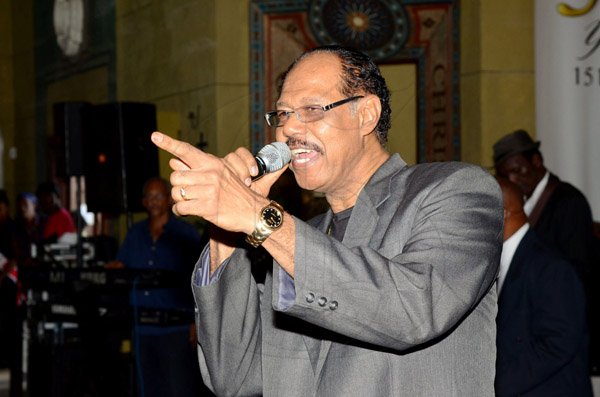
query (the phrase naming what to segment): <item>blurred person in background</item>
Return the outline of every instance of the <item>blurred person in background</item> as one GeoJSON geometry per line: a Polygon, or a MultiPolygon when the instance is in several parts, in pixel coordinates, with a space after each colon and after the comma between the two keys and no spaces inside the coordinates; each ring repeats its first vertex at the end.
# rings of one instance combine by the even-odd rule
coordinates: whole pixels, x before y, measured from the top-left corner
{"type": "Polygon", "coordinates": [[[592,396],[592,392],[587,362],[588,334],[585,311],[586,303],[583,286],[572,266],[555,251],[543,243],[531,227],[523,208],[523,197],[518,187],[506,178],[498,177],[504,199],[504,240],[498,279],[497,352],[495,388],[496,396],[592,396]]]}
{"type": "Polygon", "coordinates": [[[51,182],[42,182],[37,186],[36,193],[42,215],[41,223],[42,225],[42,239],[44,243],[53,243],[65,239],[69,242],[74,243],[76,239],[68,236],[75,236],[76,228],[71,214],[62,205],[58,189],[55,183],[51,182]]]}
{"type": "MultiPolygon", "coordinates": [[[[16,200],[15,229],[15,256],[17,265],[22,274],[23,269],[34,265],[38,246],[41,240],[41,234],[37,204],[37,198],[33,193],[27,192],[22,192],[17,195],[16,200]]],[[[16,346],[20,346],[22,339],[22,325],[26,315],[25,298],[21,283],[17,275],[16,308],[16,318],[14,332],[14,339],[16,342],[16,346]]],[[[22,353],[22,349],[15,348],[14,360],[10,367],[11,372],[10,383],[10,397],[17,397],[22,395],[22,353]]]]}
{"type": "Polygon", "coordinates": [[[27,192],[22,192],[17,195],[16,204],[16,214],[15,218],[16,226],[16,240],[17,256],[20,264],[31,261],[33,252],[41,239],[40,221],[38,211],[38,202],[37,198],[33,193],[27,192]]]}
{"type": "Polygon", "coordinates": [[[590,206],[584,194],[571,184],[561,180],[545,167],[543,156],[540,150],[541,142],[533,140],[525,130],[516,130],[498,140],[493,147],[493,159],[497,175],[507,178],[519,188],[525,199],[523,208],[531,227],[542,241],[560,253],[576,271],[584,285],[588,310],[588,324],[591,336],[590,351],[590,369],[596,373],[600,368],[600,342],[597,335],[600,331],[596,313],[600,300],[596,286],[597,282],[600,278],[599,272],[600,260],[600,240],[596,239],[593,233],[593,220],[590,206]]]}
{"type": "MultiPolygon", "coordinates": [[[[138,395],[147,397],[190,396],[208,395],[208,389],[205,394],[201,394],[204,389],[196,356],[196,333],[194,323],[194,303],[188,281],[180,286],[153,288],[140,287],[133,291],[131,298],[134,309],[139,313],[149,310],[158,314],[159,321],[152,325],[142,323],[136,324],[134,339],[138,377],[138,395]],[[167,319],[176,317],[181,320],[171,322],[167,319]]],[[[187,281],[201,250],[201,238],[197,230],[190,224],[174,216],[171,211],[170,185],[165,179],[154,177],[145,182],[143,189],[143,205],[147,213],[147,218],[134,224],[128,232],[118,251],[116,261],[106,264],[110,268],[118,268],[122,267],[144,271],[157,270],[169,271],[179,275],[187,281]]]]}
{"type": "Polygon", "coordinates": [[[16,344],[14,340],[14,330],[16,322],[17,271],[16,262],[14,258],[15,250],[15,225],[14,221],[10,215],[10,203],[6,191],[2,189],[0,192],[0,368],[8,368],[12,363],[16,349],[16,344]]]}

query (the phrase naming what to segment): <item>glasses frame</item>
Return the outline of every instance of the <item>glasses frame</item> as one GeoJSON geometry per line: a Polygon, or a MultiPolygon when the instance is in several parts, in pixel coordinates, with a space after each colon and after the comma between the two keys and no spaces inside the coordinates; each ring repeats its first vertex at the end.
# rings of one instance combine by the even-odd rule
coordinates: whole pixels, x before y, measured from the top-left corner
{"type": "MultiPolygon", "coordinates": [[[[323,111],[323,117],[324,113],[334,108],[364,97],[364,95],[357,95],[359,96],[354,96],[340,100],[324,106],[315,105],[311,105],[303,106],[293,109],[289,111],[285,111],[288,115],[294,113],[300,122],[305,123],[309,123],[302,120],[297,112],[298,109],[313,107],[320,107],[323,111]]],[[[270,117],[276,116],[279,111],[269,111],[264,114],[265,120],[268,126],[276,128],[283,127],[284,123],[280,125],[272,125],[270,121],[270,117]]],[[[308,122],[311,122],[321,120],[321,118],[314,120],[308,122]]]]}

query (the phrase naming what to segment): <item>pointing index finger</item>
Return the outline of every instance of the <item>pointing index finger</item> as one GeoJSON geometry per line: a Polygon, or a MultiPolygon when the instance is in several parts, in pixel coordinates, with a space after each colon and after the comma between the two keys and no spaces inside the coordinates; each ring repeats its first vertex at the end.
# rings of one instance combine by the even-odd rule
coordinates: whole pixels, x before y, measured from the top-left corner
{"type": "Polygon", "coordinates": [[[151,138],[152,142],[158,147],[172,154],[177,157],[191,168],[194,168],[202,164],[202,159],[205,153],[190,144],[189,143],[172,138],[167,135],[157,131],[152,133],[151,138]]]}

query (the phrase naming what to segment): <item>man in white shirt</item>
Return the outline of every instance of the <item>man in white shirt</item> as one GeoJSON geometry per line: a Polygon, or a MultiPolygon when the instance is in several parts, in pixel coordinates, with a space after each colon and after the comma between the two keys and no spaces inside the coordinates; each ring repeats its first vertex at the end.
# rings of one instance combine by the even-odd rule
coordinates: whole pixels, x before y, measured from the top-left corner
{"type": "Polygon", "coordinates": [[[585,316],[585,298],[582,285],[571,266],[555,252],[540,241],[529,225],[523,209],[523,197],[518,187],[505,178],[499,177],[498,181],[502,189],[504,201],[504,241],[498,280],[497,351],[495,390],[497,396],[510,396],[515,395],[538,396],[561,395],[592,396],[587,360],[588,338],[585,316]]]}
{"type": "Polygon", "coordinates": [[[559,179],[545,168],[542,154],[539,149],[541,143],[532,139],[526,131],[518,130],[503,137],[494,144],[494,163],[497,175],[505,177],[518,186],[525,197],[524,210],[531,226],[545,243],[555,248],[574,265],[578,273],[584,281],[589,278],[594,257],[593,222],[590,207],[585,197],[577,188],[559,179]]]}
{"type": "Polygon", "coordinates": [[[593,373],[600,372],[600,341],[592,335],[600,335],[600,324],[595,313],[600,305],[600,297],[595,286],[600,278],[598,266],[600,265],[600,241],[593,236],[593,220],[590,206],[584,195],[576,188],[570,184],[560,180],[557,176],[549,172],[544,165],[543,157],[539,149],[541,142],[533,140],[525,130],[518,130],[503,137],[494,144],[494,162],[497,175],[505,177],[517,185],[525,196],[524,211],[528,217],[529,223],[543,242],[554,248],[564,256],[574,268],[584,283],[588,305],[588,322],[592,338],[590,346],[590,366],[593,373]]]}

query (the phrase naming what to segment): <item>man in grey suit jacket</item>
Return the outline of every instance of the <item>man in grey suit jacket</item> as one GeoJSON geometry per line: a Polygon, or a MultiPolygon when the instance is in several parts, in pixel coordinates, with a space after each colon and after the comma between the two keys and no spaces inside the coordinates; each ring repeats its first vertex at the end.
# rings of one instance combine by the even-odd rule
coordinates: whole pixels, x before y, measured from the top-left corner
{"type": "Polygon", "coordinates": [[[275,112],[266,113],[267,122],[276,129],[277,141],[286,142],[292,152],[291,168],[300,187],[324,193],[332,209],[307,223],[293,217],[267,198],[269,189],[284,170],[270,173],[255,181],[256,160],[244,147],[220,159],[158,132],[152,135],[154,143],[178,157],[171,161],[174,207],[176,214],[201,216],[213,224],[210,244],[201,257],[192,276],[197,309],[198,351],[203,380],[217,395],[324,396],[492,396],[494,391],[496,291],[492,286],[496,275],[502,239],[502,205],[500,191],[492,176],[481,168],[457,163],[438,163],[408,167],[397,153],[391,156],[384,148],[390,123],[389,92],[380,71],[368,56],[350,49],[332,46],[310,50],[292,64],[284,78],[275,112]],[[260,244],[273,259],[266,268],[258,262],[260,244]],[[239,237],[240,232],[246,235],[247,245],[239,237]]]}

